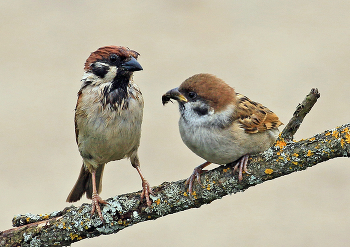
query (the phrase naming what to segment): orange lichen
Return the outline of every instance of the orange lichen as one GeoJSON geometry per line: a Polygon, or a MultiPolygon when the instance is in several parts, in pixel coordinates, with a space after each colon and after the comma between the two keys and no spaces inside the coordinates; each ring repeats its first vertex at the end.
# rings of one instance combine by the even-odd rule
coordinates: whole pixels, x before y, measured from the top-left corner
{"type": "Polygon", "coordinates": [[[294,158],[295,157],[298,157],[300,155],[296,153],[293,153],[294,158]]]}
{"type": "Polygon", "coordinates": [[[350,132],[349,128],[347,127],[345,128],[340,132],[343,133],[350,132]]]}
{"type": "Polygon", "coordinates": [[[189,195],[185,192],[182,194],[187,197],[189,195]]]}
{"type": "Polygon", "coordinates": [[[324,134],[327,136],[332,135],[330,134],[332,133],[328,132],[324,134]]]}
{"type": "MultiPolygon", "coordinates": [[[[345,142],[349,144],[350,144],[350,132],[349,128],[346,128],[341,132],[345,134],[344,139],[345,142]]],[[[344,144],[343,142],[342,146],[343,148],[343,144],[344,144]]]]}
{"type": "Polygon", "coordinates": [[[279,141],[281,140],[277,140],[276,145],[277,146],[281,149],[282,149],[286,146],[286,142],[283,140],[279,141]]]}
{"type": "Polygon", "coordinates": [[[350,134],[348,131],[345,135],[345,141],[350,144],[350,134]]]}
{"type": "Polygon", "coordinates": [[[192,194],[195,199],[197,199],[197,195],[195,191],[193,191],[192,194]]]}
{"type": "Polygon", "coordinates": [[[335,129],[332,133],[332,136],[336,138],[339,138],[339,132],[336,130],[335,129]]]}
{"type": "Polygon", "coordinates": [[[309,141],[313,141],[317,138],[313,137],[309,139],[309,141]]]}
{"type": "Polygon", "coordinates": [[[269,175],[273,173],[273,169],[265,169],[265,174],[268,174],[269,175]]]}
{"type": "Polygon", "coordinates": [[[313,152],[310,150],[308,150],[307,156],[309,157],[313,155],[313,152]]]}
{"type": "Polygon", "coordinates": [[[73,241],[76,237],[77,240],[81,240],[83,238],[77,234],[70,233],[70,236],[73,241]]]}
{"type": "Polygon", "coordinates": [[[210,184],[208,184],[206,189],[209,191],[211,188],[210,189],[210,184]]]}
{"type": "Polygon", "coordinates": [[[294,165],[298,165],[298,162],[293,161],[292,164],[294,165]]]}
{"type": "Polygon", "coordinates": [[[223,171],[225,173],[231,168],[224,168],[223,171]]]}
{"type": "Polygon", "coordinates": [[[160,203],[160,199],[158,199],[155,201],[158,206],[160,203]]]}

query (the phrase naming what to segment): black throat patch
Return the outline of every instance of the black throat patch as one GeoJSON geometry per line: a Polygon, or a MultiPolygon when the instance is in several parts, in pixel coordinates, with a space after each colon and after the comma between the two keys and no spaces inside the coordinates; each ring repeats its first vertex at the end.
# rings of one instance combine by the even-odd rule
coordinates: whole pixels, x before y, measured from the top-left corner
{"type": "Polygon", "coordinates": [[[123,110],[124,110],[128,108],[128,97],[129,99],[128,87],[130,78],[130,74],[126,75],[125,74],[117,73],[116,77],[113,80],[110,86],[105,88],[103,94],[103,100],[102,104],[105,106],[110,105],[112,109],[120,109],[121,106],[123,110]]]}

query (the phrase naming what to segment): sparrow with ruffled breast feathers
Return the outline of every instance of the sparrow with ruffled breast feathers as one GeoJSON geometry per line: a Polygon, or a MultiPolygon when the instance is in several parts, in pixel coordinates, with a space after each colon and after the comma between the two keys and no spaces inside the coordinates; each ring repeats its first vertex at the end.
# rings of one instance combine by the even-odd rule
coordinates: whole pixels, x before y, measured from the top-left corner
{"type": "Polygon", "coordinates": [[[140,144],[141,126],[143,115],[143,108],[144,104],[141,92],[137,85],[133,81],[132,77],[134,71],[143,70],[140,64],[137,60],[139,53],[128,48],[120,46],[106,46],[98,49],[89,56],[85,64],[81,87],[78,93],[78,98],[75,113],[75,121],[76,139],[79,151],[83,159],[83,164],[77,181],[67,198],[67,202],[73,202],[78,201],[85,192],[88,199],[92,199],[92,215],[96,210],[101,220],[103,219],[99,203],[106,204],[106,201],[102,200],[99,194],[102,188],[102,175],[104,170],[105,164],[111,161],[129,158],[133,167],[137,170],[141,178],[143,187],[141,198],[145,197],[148,206],[152,204],[149,196],[152,192],[150,185],[141,173],[139,158],[137,152],[140,144]]]}
{"type": "Polygon", "coordinates": [[[240,182],[243,178],[243,171],[248,174],[247,165],[249,155],[260,153],[270,148],[277,138],[279,133],[278,127],[282,124],[277,116],[271,111],[259,103],[252,101],[247,97],[235,92],[236,91],[222,80],[211,74],[196,74],[183,82],[180,86],[169,91],[162,96],[162,101],[163,105],[167,103],[172,99],[178,101],[180,114],[179,127],[181,138],[188,148],[196,154],[207,161],[195,168],[192,174],[186,182],[191,195],[195,178],[200,184],[200,175],[205,167],[213,163],[221,165],[230,163],[239,160],[235,166],[234,171],[239,173],[238,178],[240,182]]]}

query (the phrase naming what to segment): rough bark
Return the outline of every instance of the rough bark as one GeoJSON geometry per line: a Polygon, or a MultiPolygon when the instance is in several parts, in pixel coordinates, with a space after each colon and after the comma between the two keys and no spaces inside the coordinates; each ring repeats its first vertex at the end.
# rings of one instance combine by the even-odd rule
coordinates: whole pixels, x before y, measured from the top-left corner
{"type": "Polygon", "coordinates": [[[107,200],[109,204],[104,206],[102,212],[105,219],[104,224],[96,214],[90,218],[91,204],[83,204],[79,207],[72,206],[46,215],[36,215],[30,214],[18,215],[13,218],[13,224],[15,228],[0,232],[0,246],[66,246],[86,238],[96,237],[100,235],[116,233],[125,228],[138,223],[159,218],[174,213],[201,206],[230,194],[244,191],[250,187],[297,171],[301,171],[324,161],[338,157],[350,157],[350,123],[341,126],[331,130],[327,130],[310,138],[292,142],[293,136],[299,127],[303,119],[316,102],[319,95],[317,89],[312,89],[303,102],[299,104],[292,118],[274,145],[263,153],[250,157],[248,168],[251,174],[244,174],[244,179],[238,183],[237,175],[233,173],[234,163],[219,167],[210,171],[203,173],[201,179],[202,185],[195,183],[192,199],[188,194],[185,184],[185,179],[174,182],[166,182],[153,188],[155,195],[150,197],[153,201],[152,207],[147,207],[145,202],[140,203],[140,191],[116,196],[107,200]]]}

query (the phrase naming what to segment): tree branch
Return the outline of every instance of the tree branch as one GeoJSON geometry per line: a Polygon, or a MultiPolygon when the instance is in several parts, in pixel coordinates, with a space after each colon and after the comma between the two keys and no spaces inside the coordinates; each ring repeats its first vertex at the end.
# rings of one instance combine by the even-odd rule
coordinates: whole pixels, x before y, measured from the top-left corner
{"type": "Polygon", "coordinates": [[[150,198],[154,201],[151,207],[147,207],[145,202],[140,203],[140,191],[117,196],[106,201],[110,204],[103,206],[102,212],[106,222],[104,224],[97,215],[90,218],[91,204],[83,204],[79,207],[72,206],[47,215],[34,215],[30,214],[18,215],[13,218],[13,224],[15,228],[0,232],[0,246],[29,246],[54,245],[58,246],[67,245],[88,238],[115,233],[125,228],[138,223],[159,218],[171,214],[193,208],[197,208],[230,194],[244,191],[248,188],[272,179],[305,169],[327,160],[338,157],[350,157],[350,123],[341,126],[324,132],[307,139],[298,141],[291,141],[293,136],[299,127],[303,119],[315,103],[319,96],[317,89],[313,90],[297,108],[291,120],[283,131],[273,147],[260,154],[250,157],[249,166],[250,174],[245,174],[243,180],[239,183],[237,177],[233,173],[234,163],[219,167],[204,173],[201,178],[202,185],[195,183],[192,200],[189,196],[183,180],[172,182],[166,182],[152,189],[156,194],[150,198]]]}
{"type": "Polygon", "coordinates": [[[294,135],[299,128],[303,120],[317,101],[317,100],[320,96],[320,93],[319,93],[317,88],[313,88],[310,93],[306,96],[302,103],[299,104],[288,124],[286,126],[281,133],[280,137],[287,141],[291,141],[292,140],[294,135]]]}

